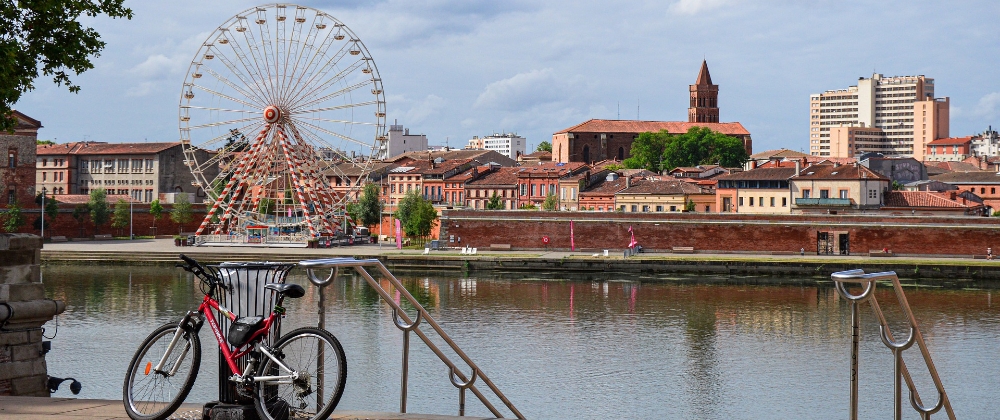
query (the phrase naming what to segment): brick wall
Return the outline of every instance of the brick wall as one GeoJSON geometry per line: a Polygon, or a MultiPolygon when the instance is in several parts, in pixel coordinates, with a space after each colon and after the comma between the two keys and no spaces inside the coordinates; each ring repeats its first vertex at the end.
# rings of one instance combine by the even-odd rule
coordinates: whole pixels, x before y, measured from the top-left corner
{"type": "Polygon", "coordinates": [[[35,176],[36,144],[35,136],[23,135],[5,135],[0,135],[0,152],[2,159],[0,163],[0,208],[5,208],[8,204],[8,195],[10,190],[14,190],[16,199],[22,208],[32,204],[35,191],[35,176]],[[17,155],[15,168],[10,168],[8,158],[10,151],[17,155]]]}
{"type": "MultiPolygon", "coordinates": [[[[82,224],[78,223],[72,216],[75,204],[60,203],[59,215],[53,220],[47,217],[45,223],[45,237],[64,236],[68,238],[87,237],[97,234],[106,234],[119,235],[119,230],[111,226],[111,219],[103,226],[96,228],[89,220],[89,213],[82,224]]],[[[170,219],[170,211],[173,205],[163,204],[164,210],[160,219],[155,222],[157,235],[174,235],[180,232],[195,232],[205,216],[204,205],[192,205],[192,221],[180,227],[170,219]]],[[[134,204],[132,211],[134,234],[138,236],[153,236],[153,221],[148,204],[134,204]]],[[[40,207],[36,205],[32,208],[22,210],[26,223],[18,232],[40,234],[40,230],[34,227],[34,222],[40,215],[40,207]]],[[[124,237],[128,235],[129,229],[126,225],[122,233],[124,237]]],[[[112,215],[114,210],[114,203],[109,205],[112,215]]]]}
{"type": "Polygon", "coordinates": [[[889,247],[894,253],[937,255],[984,255],[987,247],[1000,249],[1000,218],[896,217],[878,216],[766,215],[745,215],[684,213],[667,215],[619,213],[519,211],[502,213],[451,210],[446,212],[442,219],[441,237],[455,236],[462,238],[462,246],[487,247],[491,244],[509,244],[516,248],[542,249],[542,236],[550,237],[549,249],[570,249],[570,221],[574,221],[575,244],[578,250],[624,249],[629,241],[628,227],[633,227],[637,241],[645,248],[652,250],[668,250],[674,247],[692,247],[700,251],[741,252],[805,251],[816,253],[818,232],[844,232],[850,235],[850,252],[857,254],[889,247]]]}

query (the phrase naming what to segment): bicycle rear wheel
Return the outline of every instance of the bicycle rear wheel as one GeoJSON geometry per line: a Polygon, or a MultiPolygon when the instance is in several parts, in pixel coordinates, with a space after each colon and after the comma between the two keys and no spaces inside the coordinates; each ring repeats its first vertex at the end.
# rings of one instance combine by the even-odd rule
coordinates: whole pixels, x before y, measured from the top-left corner
{"type": "Polygon", "coordinates": [[[268,420],[282,420],[291,418],[324,419],[330,415],[338,403],[343,393],[346,380],[346,357],[340,344],[334,336],[325,330],[307,327],[295,330],[279,338],[273,348],[273,353],[291,372],[281,367],[268,357],[264,356],[256,377],[289,375],[295,373],[299,374],[299,379],[290,380],[262,381],[257,383],[257,397],[255,403],[260,418],[268,420]]]}
{"type": "Polygon", "coordinates": [[[145,340],[136,352],[130,363],[123,387],[123,401],[128,416],[135,420],[164,420],[179,407],[190,391],[198,372],[201,356],[200,340],[197,334],[187,332],[183,333],[174,348],[165,360],[160,370],[154,369],[164,357],[178,327],[178,323],[170,323],[157,328],[145,340]]]}

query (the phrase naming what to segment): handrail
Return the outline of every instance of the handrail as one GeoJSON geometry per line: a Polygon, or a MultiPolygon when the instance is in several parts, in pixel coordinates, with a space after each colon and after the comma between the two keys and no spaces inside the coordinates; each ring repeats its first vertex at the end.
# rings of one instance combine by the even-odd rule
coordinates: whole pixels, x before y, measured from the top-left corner
{"type": "Polygon", "coordinates": [[[465,390],[469,389],[492,414],[499,418],[504,417],[475,384],[478,379],[486,384],[496,397],[500,399],[516,418],[521,419],[525,418],[510,401],[488,377],[454,341],[444,331],[427,310],[414,298],[397,278],[377,259],[332,258],[300,261],[299,266],[306,269],[309,280],[319,288],[321,301],[324,288],[335,280],[341,268],[355,269],[393,310],[393,322],[404,334],[404,340],[402,360],[401,399],[400,408],[401,414],[406,412],[407,385],[409,346],[409,331],[415,333],[424,343],[448,367],[450,382],[459,389],[459,415],[464,417],[465,405],[465,390]],[[468,378],[455,363],[438,348],[419,327],[422,322],[428,324],[468,366],[472,371],[468,378]],[[390,283],[417,311],[417,315],[412,319],[393,298],[365,268],[370,267],[377,269],[390,283]],[[315,270],[330,269],[332,273],[324,279],[317,277],[315,270]]]}
{"type": "Polygon", "coordinates": [[[950,420],[956,420],[954,412],[915,318],[906,298],[898,277],[895,272],[866,273],[860,269],[832,273],[831,277],[840,296],[848,300],[851,306],[852,322],[850,413],[850,420],[858,420],[858,383],[859,375],[858,364],[860,333],[860,320],[858,304],[868,301],[879,322],[881,339],[884,345],[892,351],[894,359],[894,419],[901,419],[901,380],[905,382],[909,391],[911,405],[920,415],[922,419],[928,420],[931,415],[944,408],[950,420]],[[906,340],[897,341],[894,337],[874,293],[876,282],[891,280],[899,304],[909,324],[910,333],[906,340]],[[914,383],[902,358],[902,353],[916,342],[939,396],[937,403],[929,408],[924,406],[914,383]],[[845,283],[854,283],[863,286],[861,294],[852,294],[845,288],[845,283]]]}

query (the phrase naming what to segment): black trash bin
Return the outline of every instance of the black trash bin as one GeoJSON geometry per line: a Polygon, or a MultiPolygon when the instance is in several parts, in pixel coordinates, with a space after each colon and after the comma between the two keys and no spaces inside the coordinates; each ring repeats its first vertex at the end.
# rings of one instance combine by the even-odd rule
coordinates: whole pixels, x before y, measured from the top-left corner
{"type": "MultiPolygon", "coordinates": [[[[269,262],[226,262],[212,267],[226,288],[218,293],[218,303],[240,317],[257,316],[268,316],[274,304],[274,292],[264,289],[264,285],[272,283],[284,283],[288,272],[296,264],[269,262]]],[[[252,403],[250,401],[240,397],[229,378],[232,374],[220,350],[219,353],[219,402],[226,404],[252,403]]],[[[227,335],[232,321],[225,316],[217,316],[222,334],[227,335]]],[[[268,344],[273,344],[280,334],[280,319],[273,324],[268,344]]],[[[246,356],[237,361],[239,367],[244,369],[249,358],[246,356]]]]}

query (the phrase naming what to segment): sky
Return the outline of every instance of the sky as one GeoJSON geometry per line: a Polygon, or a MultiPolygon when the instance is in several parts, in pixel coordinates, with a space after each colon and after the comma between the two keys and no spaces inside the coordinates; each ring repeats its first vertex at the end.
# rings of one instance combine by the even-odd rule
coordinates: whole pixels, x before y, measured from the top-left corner
{"type": "MultiPolygon", "coordinates": [[[[428,136],[430,144],[463,147],[472,137],[512,131],[526,138],[532,151],[540,141],[551,141],[552,133],[593,118],[687,121],[688,85],[694,83],[702,60],[707,60],[714,83],[719,85],[720,122],[741,122],[752,134],[755,152],[783,147],[803,151],[808,147],[808,95],[855,85],[860,76],[924,75],[935,79],[937,95],[951,97],[951,136],[973,135],[1000,123],[1000,24],[1000,1],[809,1],[755,0],[567,1],[358,0],[326,1],[301,0],[300,4],[323,10],[347,24],[367,46],[380,72],[387,103],[387,119],[428,136]]],[[[125,1],[134,12],[134,19],[87,18],[82,21],[96,29],[108,43],[92,69],[72,79],[83,89],[76,95],[42,77],[14,108],[44,123],[38,137],[57,141],[160,142],[178,140],[178,104],[185,75],[196,51],[214,29],[234,15],[259,3],[233,0],[125,1]]]]}

